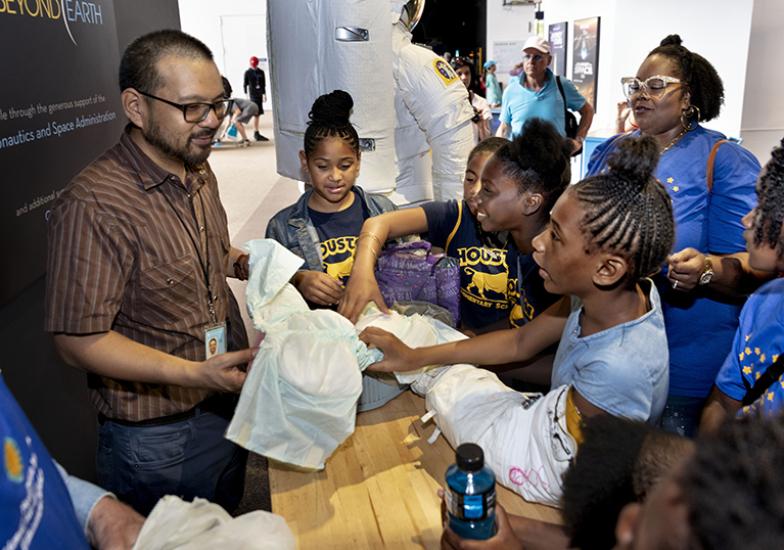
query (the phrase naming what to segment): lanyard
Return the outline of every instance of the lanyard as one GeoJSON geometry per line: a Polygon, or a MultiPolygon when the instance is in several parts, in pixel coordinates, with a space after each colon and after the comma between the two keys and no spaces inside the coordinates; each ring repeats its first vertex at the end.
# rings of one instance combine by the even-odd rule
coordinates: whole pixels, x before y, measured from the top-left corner
{"type": "MultiPolygon", "coordinates": [[[[207,290],[208,308],[212,325],[217,323],[217,317],[214,306],[214,296],[211,289],[209,274],[209,241],[207,237],[207,230],[206,213],[202,196],[198,194],[204,219],[202,225],[205,235],[205,247],[206,261],[202,258],[200,245],[194,238],[185,221],[171,200],[161,188],[159,189],[166,201],[174,212],[190,240],[196,253],[202,272],[207,290]]],[[[197,231],[199,231],[199,224],[192,201],[190,202],[191,210],[195,221],[197,225],[197,231]]],[[[189,191],[187,195],[189,199],[193,196],[189,191]]]]}

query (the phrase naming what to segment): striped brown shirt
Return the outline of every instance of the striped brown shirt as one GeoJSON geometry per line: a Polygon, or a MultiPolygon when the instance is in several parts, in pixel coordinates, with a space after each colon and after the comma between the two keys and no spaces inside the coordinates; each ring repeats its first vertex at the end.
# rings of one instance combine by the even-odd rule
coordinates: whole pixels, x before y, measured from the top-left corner
{"type": "MultiPolygon", "coordinates": [[[[188,173],[185,182],[159,167],[134,144],[127,129],[118,143],[77,175],[55,203],[50,221],[45,328],[48,332],[82,335],[113,331],[158,350],[190,360],[204,360],[204,330],[213,323],[208,306],[208,291],[202,264],[207,265],[216,318],[220,323],[230,318],[229,348],[248,345],[239,311],[226,282],[226,267],[230,246],[226,215],[220,201],[216,179],[208,164],[188,173]]],[[[189,410],[212,393],[205,390],[124,381],[91,375],[89,381],[91,399],[98,411],[108,417],[134,421],[156,418],[189,410]]]]}

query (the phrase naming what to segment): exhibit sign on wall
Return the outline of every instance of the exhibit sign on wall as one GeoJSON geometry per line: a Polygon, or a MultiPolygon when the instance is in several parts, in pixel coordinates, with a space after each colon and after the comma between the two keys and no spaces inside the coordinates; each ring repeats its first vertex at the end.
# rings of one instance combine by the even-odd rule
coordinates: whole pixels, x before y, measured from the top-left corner
{"type": "Polygon", "coordinates": [[[574,25],[572,41],[573,46],[572,67],[572,81],[583,96],[592,103],[595,110],[597,106],[597,93],[600,28],[600,17],[593,17],[574,21],[574,25]]]}
{"type": "Polygon", "coordinates": [[[567,38],[568,22],[557,22],[559,23],[550,24],[548,28],[548,39],[551,45],[552,65],[552,70],[557,76],[566,77],[567,59],[567,38]]]}
{"type": "Polygon", "coordinates": [[[117,82],[119,58],[114,6],[112,0],[32,0],[21,2],[4,2],[0,0],[0,64],[3,74],[3,84],[0,88],[0,154],[4,199],[0,208],[0,231],[5,268],[0,273],[0,304],[5,303],[44,273],[46,258],[46,226],[52,204],[67,182],[118,137],[124,125],[117,82]]]}

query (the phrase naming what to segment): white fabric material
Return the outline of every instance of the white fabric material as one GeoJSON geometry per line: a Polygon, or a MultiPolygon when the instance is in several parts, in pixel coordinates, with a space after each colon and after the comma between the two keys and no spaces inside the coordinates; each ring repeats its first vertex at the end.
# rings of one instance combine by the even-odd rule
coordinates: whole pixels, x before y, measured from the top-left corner
{"type": "Polygon", "coordinates": [[[175,496],[166,496],[160,499],[146,520],[132,550],[212,550],[217,549],[294,550],[296,546],[296,541],[291,531],[282,517],[265,511],[255,511],[233,518],[221,507],[206,500],[197,498],[192,502],[186,502],[175,496]]]}
{"type": "Polygon", "coordinates": [[[294,2],[290,0],[267,0],[268,36],[277,168],[279,174],[298,180],[303,180],[298,154],[303,146],[303,138],[312,104],[318,96],[339,89],[349,92],[354,100],[354,107],[350,119],[361,138],[372,138],[375,143],[375,150],[362,152],[362,167],[357,183],[370,192],[390,191],[394,188],[395,160],[395,107],[393,95],[391,28],[389,0],[371,0],[344,2],[329,0],[311,0],[307,2],[294,2]],[[336,40],[336,30],[340,27],[356,27],[368,30],[369,40],[348,42],[336,40]]]}
{"type": "Polygon", "coordinates": [[[246,247],[250,252],[250,275],[247,290],[247,302],[254,325],[265,335],[242,390],[237,408],[225,436],[245,448],[280,461],[308,468],[323,469],[326,458],[354,431],[357,401],[362,391],[362,370],[381,356],[379,350],[369,350],[359,339],[355,328],[346,318],[331,310],[309,310],[302,297],[288,281],[301,262],[299,258],[274,240],[262,239],[249,242],[246,247]]]}
{"type": "MultiPolygon", "coordinates": [[[[495,472],[497,481],[530,501],[558,506],[562,492],[562,478],[576,452],[576,443],[566,430],[565,410],[567,386],[556,388],[536,401],[504,385],[494,373],[468,365],[456,365],[422,377],[430,383],[426,389],[426,407],[429,412],[435,412],[436,425],[454,448],[465,442],[477,443],[485,452],[485,463],[495,472]]],[[[424,389],[415,383],[412,388],[424,389]]]]}

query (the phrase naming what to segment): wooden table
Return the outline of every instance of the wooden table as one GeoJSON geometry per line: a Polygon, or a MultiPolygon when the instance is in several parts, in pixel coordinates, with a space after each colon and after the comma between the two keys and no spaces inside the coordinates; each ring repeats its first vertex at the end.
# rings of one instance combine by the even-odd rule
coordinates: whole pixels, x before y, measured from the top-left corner
{"type": "MultiPolygon", "coordinates": [[[[269,473],[271,491],[272,511],[285,517],[302,550],[330,548],[358,550],[368,548],[438,548],[441,534],[440,503],[435,490],[442,484],[447,467],[454,462],[454,452],[442,436],[432,446],[426,442],[433,429],[433,424],[422,425],[418,418],[425,412],[423,399],[407,391],[380,409],[358,414],[356,432],[345,441],[327,461],[325,471],[304,473],[270,460],[269,473]]],[[[498,484],[497,491],[498,499],[510,513],[560,524],[559,511],[548,507],[529,503],[498,484]]]]}

